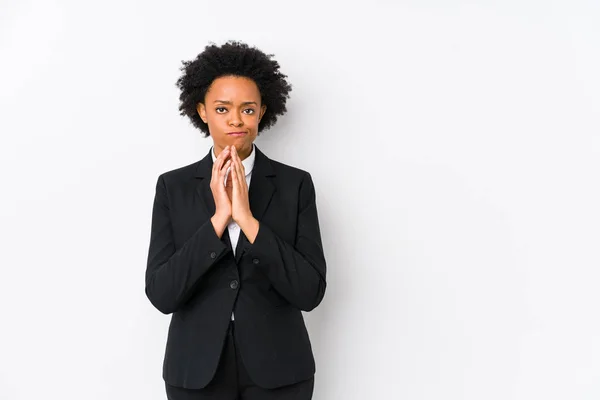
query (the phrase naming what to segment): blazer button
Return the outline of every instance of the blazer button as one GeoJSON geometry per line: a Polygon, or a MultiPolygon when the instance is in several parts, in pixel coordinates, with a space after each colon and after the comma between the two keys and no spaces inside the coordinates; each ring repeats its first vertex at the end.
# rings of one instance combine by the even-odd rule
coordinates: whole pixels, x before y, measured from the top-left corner
{"type": "Polygon", "coordinates": [[[210,257],[213,259],[217,258],[216,257],[216,251],[215,253],[214,251],[210,253],[210,257]]]}
{"type": "Polygon", "coordinates": [[[260,262],[258,258],[254,258],[253,261],[253,263],[257,265],[258,263],[259,265],[259,261],[260,262]]]}
{"type": "Polygon", "coordinates": [[[230,283],[230,288],[235,290],[236,289],[238,288],[239,284],[240,283],[236,280],[232,280],[230,283]]]}

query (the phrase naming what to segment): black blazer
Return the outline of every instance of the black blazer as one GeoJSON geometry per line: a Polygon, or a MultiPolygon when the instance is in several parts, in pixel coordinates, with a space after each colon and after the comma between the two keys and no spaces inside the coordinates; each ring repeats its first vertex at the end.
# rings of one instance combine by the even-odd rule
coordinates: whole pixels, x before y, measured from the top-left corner
{"type": "Polygon", "coordinates": [[[171,385],[193,389],[204,388],[210,381],[216,371],[233,309],[235,313],[236,343],[248,372],[257,385],[267,388],[274,388],[311,378],[315,372],[315,361],[301,310],[310,311],[320,304],[326,290],[326,264],[321,241],[313,182],[308,172],[269,159],[255,146],[256,155],[249,190],[249,199],[251,211],[260,224],[258,233],[252,245],[241,231],[234,257],[226,228],[222,238],[218,237],[210,220],[215,211],[214,201],[210,188],[212,161],[211,153],[196,163],[161,174],[158,178],[152,214],[151,231],[144,290],[152,304],[163,313],[172,315],[168,333],[163,369],[163,379],[171,385]]]}

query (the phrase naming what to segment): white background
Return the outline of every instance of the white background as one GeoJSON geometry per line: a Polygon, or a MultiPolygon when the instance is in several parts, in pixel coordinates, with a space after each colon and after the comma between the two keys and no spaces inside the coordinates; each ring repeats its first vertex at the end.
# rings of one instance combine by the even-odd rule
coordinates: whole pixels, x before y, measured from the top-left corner
{"type": "Polygon", "coordinates": [[[177,81],[182,60],[192,59],[211,41],[242,40],[274,55],[294,86],[286,115],[255,142],[271,158],[308,170],[313,175],[328,267],[328,289],[323,303],[306,317],[317,361],[315,400],[411,399],[415,400],[600,399],[600,323],[599,314],[600,168],[600,4],[596,1],[374,1],[362,2],[170,1],[3,1],[0,10],[0,154],[1,158],[0,399],[51,399],[72,400],[165,399],[161,370],[169,318],[154,309],[144,295],[144,277],[155,183],[160,173],[200,160],[212,144],[179,115],[177,81]]]}

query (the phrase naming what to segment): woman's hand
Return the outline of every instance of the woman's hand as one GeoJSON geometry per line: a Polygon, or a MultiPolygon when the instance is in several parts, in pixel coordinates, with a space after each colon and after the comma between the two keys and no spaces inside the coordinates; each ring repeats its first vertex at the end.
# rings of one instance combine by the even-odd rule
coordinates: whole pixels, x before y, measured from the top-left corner
{"type": "Polygon", "coordinates": [[[232,200],[231,204],[232,210],[232,218],[239,224],[239,220],[247,219],[252,216],[249,205],[248,188],[245,176],[245,169],[237,153],[235,146],[231,146],[231,161],[232,161],[230,174],[232,179],[232,200]]]}
{"type": "Polygon", "coordinates": [[[215,213],[211,219],[216,232],[219,237],[221,237],[232,215],[232,203],[224,185],[224,181],[227,169],[232,163],[232,159],[230,157],[231,150],[228,145],[219,155],[213,164],[210,186],[215,205],[215,213]]]}
{"type": "Polygon", "coordinates": [[[232,190],[231,213],[232,218],[240,227],[250,242],[253,243],[258,231],[259,223],[253,216],[250,209],[249,200],[249,193],[245,175],[245,169],[237,152],[236,148],[232,145],[231,150],[231,171],[233,190],[232,190]]]}

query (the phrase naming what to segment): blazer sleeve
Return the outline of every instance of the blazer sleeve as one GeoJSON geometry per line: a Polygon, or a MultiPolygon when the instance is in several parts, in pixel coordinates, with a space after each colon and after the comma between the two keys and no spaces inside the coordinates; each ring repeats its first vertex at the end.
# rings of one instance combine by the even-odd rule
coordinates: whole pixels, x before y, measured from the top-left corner
{"type": "Polygon", "coordinates": [[[326,263],[322,245],[316,205],[315,189],[310,174],[306,172],[299,189],[299,205],[297,223],[296,241],[294,246],[280,238],[263,222],[259,220],[259,229],[253,244],[249,245],[249,253],[253,258],[253,262],[263,268],[275,289],[280,294],[294,306],[304,311],[310,311],[319,305],[324,296],[326,287],[326,263]]]}
{"type": "Polygon", "coordinates": [[[179,249],[175,248],[171,223],[168,195],[163,174],[158,178],[153,206],[150,238],[145,279],[145,293],[152,304],[161,312],[167,314],[174,312],[189,299],[207,271],[220,260],[227,248],[217,235],[209,218],[179,249]]]}

